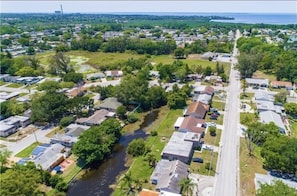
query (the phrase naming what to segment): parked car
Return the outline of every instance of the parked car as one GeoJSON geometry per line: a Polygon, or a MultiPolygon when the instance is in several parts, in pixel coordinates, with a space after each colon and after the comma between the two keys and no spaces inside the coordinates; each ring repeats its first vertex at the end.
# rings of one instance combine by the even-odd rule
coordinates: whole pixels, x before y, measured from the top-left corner
{"type": "Polygon", "coordinates": [[[192,158],[193,163],[194,162],[203,163],[204,162],[202,158],[192,158]]]}
{"type": "Polygon", "coordinates": [[[216,112],[219,111],[215,108],[210,108],[210,111],[212,112],[216,112]]]}
{"type": "Polygon", "coordinates": [[[210,119],[213,120],[217,120],[218,116],[210,116],[210,119]]]}
{"type": "Polygon", "coordinates": [[[208,122],[210,123],[207,123],[207,126],[211,127],[210,126],[216,127],[216,123],[214,122],[208,122]]]}
{"type": "Polygon", "coordinates": [[[213,148],[209,146],[205,145],[204,147],[203,145],[203,149],[211,151],[213,151],[213,148]]]}

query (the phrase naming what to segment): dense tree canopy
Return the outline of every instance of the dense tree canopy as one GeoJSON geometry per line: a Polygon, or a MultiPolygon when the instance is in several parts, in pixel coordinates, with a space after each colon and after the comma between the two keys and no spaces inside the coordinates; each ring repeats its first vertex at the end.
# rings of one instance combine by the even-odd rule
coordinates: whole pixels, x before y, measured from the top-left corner
{"type": "Polygon", "coordinates": [[[296,152],[297,148],[297,139],[284,136],[279,136],[281,137],[271,137],[263,144],[261,152],[261,155],[264,159],[264,165],[266,168],[280,171],[285,172],[296,174],[297,170],[297,156],[296,152]]]}
{"type": "Polygon", "coordinates": [[[112,153],[113,146],[118,142],[121,135],[121,127],[119,122],[115,119],[108,119],[98,126],[94,126],[89,129],[81,134],[77,143],[74,144],[72,151],[79,159],[84,160],[88,164],[89,164],[103,160],[104,158],[112,153]]]}
{"type": "Polygon", "coordinates": [[[297,194],[297,190],[294,188],[290,187],[282,182],[283,181],[277,180],[279,181],[276,181],[272,184],[261,184],[259,189],[257,191],[256,196],[262,196],[279,195],[292,196],[296,196],[297,194]]]}

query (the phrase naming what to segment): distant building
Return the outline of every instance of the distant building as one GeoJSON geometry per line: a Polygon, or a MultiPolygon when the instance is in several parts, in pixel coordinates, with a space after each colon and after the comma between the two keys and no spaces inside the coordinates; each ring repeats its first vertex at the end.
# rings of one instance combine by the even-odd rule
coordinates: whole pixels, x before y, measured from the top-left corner
{"type": "Polygon", "coordinates": [[[264,111],[259,113],[260,121],[263,123],[267,124],[271,122],[273,122],[279,129],[280,133],[286,134],[286,130],[283,122],[280,115],[272,111],[264,111]]]}
{"type": "Polygon", "coordinates": [[[268,87],[269,85],[269,80],[267,79],[263,79],[251,78],[247,78],[245,79],[247,84],[247,85],[252,86],[264,87],[268,87]]]}
{"type": "Polygon", "coordinates": [[[108,118],[110,117],[114,117],[115,115],[115,113],[113,112],[111,112],[105,109],[102,109],[95,111],[95,113],[91,116],[87,118],[80,118],[76,120],[76,123],[83,125],[91,126],[95,125],[99,125],[108,118]]]}
{"type": "Polygon", "coordinates": [[[117,108],[123,104],[121,103],[116,99],[118,98],[112,97],[108,97],[110,98],[106,98],[105,100],[102,101],[104,102],[97,107],[95,108],[104,109],[105,109],[112,112],[116,112],[117,108]]]}

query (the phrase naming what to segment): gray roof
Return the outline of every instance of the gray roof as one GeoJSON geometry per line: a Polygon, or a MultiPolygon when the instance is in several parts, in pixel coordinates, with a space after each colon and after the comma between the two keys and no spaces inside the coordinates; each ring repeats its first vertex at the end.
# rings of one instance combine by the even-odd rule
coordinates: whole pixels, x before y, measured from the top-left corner
{"type": "Polygon", "coordinates": [[[188,174],[188,165],[178,160],[170,161],[162,159],[161,159],[156,166],[154,171],[152,175],[151,176],[151,180],[157,181],[156,190],[160,190],[164,189],[174,193],[180,193],[181,189],[181,186],[179,186],[179,183],[182,178],[187,178],[188,174]]]}
{"type": "Polygon", "coordinates": [[[246,78],[246,82],[249,84],[252,84],[262,86],[263,85],[268,86],[269,84],[269,80],[268,79],[264,79],[250,78],[246,78]]]}
{"type": "Polygon", "coordinates": [[[75,124],[72,124],[68,125],[65,129],[66,132],[68,132],[65,134],[73,137],[78,137],[80,133],[81,133],[86,130],[90,128],[90,126],[75,124]]]}
{"type": "Polygon", "coordinates": [[[110,109],[115,110],[120,106],[123,104],[121,103],[116,99],[118,98],[112,97],[109,98],[106,98],[103,102],[103,103],[99,105],[99,108],[110,109]]]}
{"type": "Polygon", "coordinates": [[[254,96],[255,98],[255,100],[270,101],[274,101],[274,97],[270,94],[264,91],[256,91],[254,96]]]}
{"type": "Polygon", "coordinates": [[[186,141],[184,140],[186,135],[186,133],[180,132],[174,132],[171,137],[169,141],[165,147],[164,148],[162,154],[164,153],[168,154],[181,156],[185,157],[189,157],[191,153],[193,145],[193,143],[188,141],[186,141]]]}
{"type": "Polygon", "coordinates": [[[194,94],[193,99],[193,101],[199,101],[205,104],[209,104],[210,100],[211,102],[212,97],[211,95],[205,94],[194,94]]]}
{"type": "Polygon", "coordinates": [[[101,72],[97,72],[99,73],[88,74],[87,77],[87,79],[90,80],[93,78],[97,79],[98,78],[104,78],[105,76],[105,74],[101,72]]]}
{"type": "Polygon", "coordinates": [[[266,110],[275,111],[275,107],[273,103],[274,102],[268,101],[264,101],[256,100],[256,106],[258,110],[266,110]]]}
{"type": "Polygon", "coordinates": [[[65,147],[62,145],[58,143],[52,145],[45,150],[44,153],[34,159],[34,163],[37,165],[40,165],[43,170],[47,170],[51,168],[49,167],[63,156],[63,155],[61,152],[65,147]]]}
{"type": "Polygon", "coordinates": [[[281,132],[285,132],[285,130],[286,130],[280,115],[272,111],[262,111],[264,112],[260,112],[259,115],[261,122],[268,124],[268,123],[272,122],[276,123],[274,124],[279,127],[281,132]]]}

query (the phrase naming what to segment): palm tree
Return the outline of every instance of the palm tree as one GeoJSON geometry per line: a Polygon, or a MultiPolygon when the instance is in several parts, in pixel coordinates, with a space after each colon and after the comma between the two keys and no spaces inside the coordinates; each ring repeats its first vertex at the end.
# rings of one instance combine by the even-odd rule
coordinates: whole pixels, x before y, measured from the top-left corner
{"type": "Polygon", "coordinates": [[[149,166],[154,167],[155,167],[156,162],[157,160],[155,155],[151,153],[148,153],[146,156],[147,161],[149,162],[149,166]]]}
{"type": "Polygon", "coordinates": [[[189,196],[189,191],[191,190],[192,192],[194,185],[195,187],[195,185],[190,178],[182,178],[179,183],[180,186],[182,187],[183,191],[186,191],[186,196],[189,196]]]}
{"type": "Polygon", "coordinates": [[[134,195],[135,194],[134,187],[132,184],[133,184],[133,180],[131,174],[131,172],[126,172],[128,173],[125,173],[122,179],[121,190],[124,191],[125,195],[130,195],[130,194],[134,195]]]}

